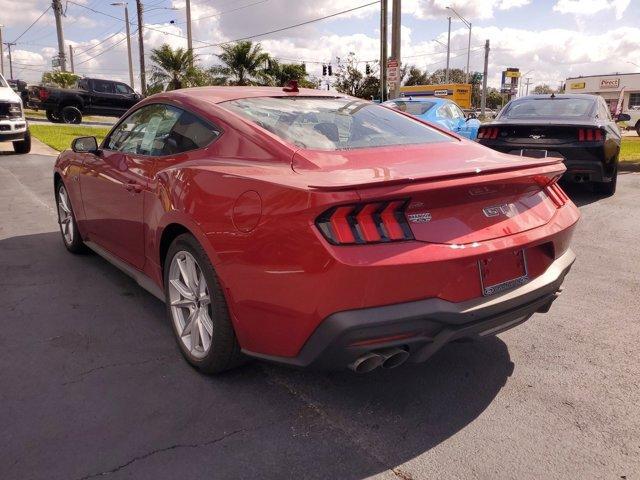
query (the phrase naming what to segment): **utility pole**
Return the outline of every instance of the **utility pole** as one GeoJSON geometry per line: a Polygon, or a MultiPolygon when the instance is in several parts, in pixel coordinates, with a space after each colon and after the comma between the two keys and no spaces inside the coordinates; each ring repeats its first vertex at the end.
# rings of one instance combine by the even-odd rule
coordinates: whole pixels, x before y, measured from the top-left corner
{"type": "Polygon", "coordinates": [[[391,98],[395,98],[399,97],[400,85],[401,77],[400,79],[401,59],[401,0],[393,0],[392,7],[392,27],[391,42],[392,58],[394,58],[397,63],[397,75],[391,95],[391,98]]]}
{"type": "Polygon", "coordinates": [[[186,11],[187,33],[187,45],[188,51],[192,52],[193,51],[192,40],[192,32],[191,15],[190,0],[186,0],[186,11]]]}
{"type": "Polygon", "coordinates": [[[4,77],[4,57],[3,48],[2,33],[2,29],[5,25],[0,24],[0,75],[1,73],[4,77]]]}
{"type": "Polygon", "coordinates": [[[449,84],[449,80],[450,58],[450,47],[451,25],[451,17],[448,17],[448,26],[447,47],[446,65],[445,78],[445,84],[449,84]]]}
{"type": "Polygon", "coordinates": [[[525,83],[526,87],[526,91],[525,95],[528,95],[529,90],[529,86],[531,83],[531,78],[526,78],[526,82],[525,83]]]}
{"type": "Polygon", "coordinates": [[[129,75],[130,85],[133,90],[134,87],[134,80],[132,60],[131,40],[130,27],[129,17],[128,12],[128,4],[125,2],[116,2],[110,4],[113,6],[123,6],[124,8],[125,20],[128,60],[129,75]]]}
{"type": "Polygon", "coordinates": [[[471,41],[471,33],[472,25],[470,21],[468,27],[469,27],[468,48],[467,60],[466,69],[466,82],[470,84],[470,63],[471,41]]]}
{"type": "Polygon", "coordinates": [[[488,66],[489,59],[490,45],[489,39],[487,39],[485,43],[484,69],[483,72],[483,85],[481,99],[481,116],[484,118],[486,106],[487,88],[488,66]]]}
{"type": "Polygon", "coordinates": [[[384,102],[386,98],[386,90],[387,60],[387,0],[381,0],[380,35],[380,98],[381,102],[384,102]]]}
{"type": "Polygon", "coordinates": [[[69,45],[69,53],[70,67],[71,73],[75,73],[74,66],[73,52],[73,48],[72,45],[69,45]]]}
{"type": "Polygon", "coordinates": [[[17,44],[15,43],[9,42],[5,42],[6,47],[7,45],[8,51],[9,66],[10,72],[10,79],[13,79],[12,60],[11,47],[17,44]]]}
{"type": "Polygon", "coordinates": [[[447,6],[446,8],[454,13],[465,25],[469,29],[468,48],[467,62],[466,75],[466,83],[469,83],[470,78],[469,73],[470,75],[469,68],[470,59],[471,43],[472,24],[464,18],[451,6],[447,6]]]}
{"type": "Polygon", "coordinates": [[[63,31],[62,24],[62,7],[61,0],[52,0],[52,8],[54,12],[55,17],[57,34],[58,44],[58,54],[60,65],[61,71],[66,71],[66,57],[65,52],[63,31]]]}
{"type": "Polygon", "coordinates": [[[141,0],[136,0],[137,14],[138,25],[139,45],[140,69],[141,91],[142,95],[146,95],[147,91],[146,81],[145,62],[144,54],[143,35],[143,6],[141,0]]]}

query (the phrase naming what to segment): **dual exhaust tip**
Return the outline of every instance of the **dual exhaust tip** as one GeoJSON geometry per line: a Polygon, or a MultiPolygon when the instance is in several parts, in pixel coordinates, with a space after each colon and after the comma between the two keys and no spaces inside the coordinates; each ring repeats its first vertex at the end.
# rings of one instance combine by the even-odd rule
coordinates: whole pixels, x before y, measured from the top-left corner
{"type": "Polygon", "coordinates": [[[393,347],[386,349],[377,351],[369,352],[356,359],[353,363],[349,365],[350,369],[357,373],[368,373],[380,367],[389,369],[397,367],[404,363],[409,357],[409,351],[399,348],[393,347]]]}

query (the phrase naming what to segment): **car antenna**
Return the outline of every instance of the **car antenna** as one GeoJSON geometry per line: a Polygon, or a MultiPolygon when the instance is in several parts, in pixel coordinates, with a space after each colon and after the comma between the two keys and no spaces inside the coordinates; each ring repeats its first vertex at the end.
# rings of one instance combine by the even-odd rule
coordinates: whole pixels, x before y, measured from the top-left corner
{"type": "Polygon", "coordinates": [[[297,80],[291,80],[286,84],[288,85],[284,86],[282,90],[285,92],[299,92],[297,80]]]}

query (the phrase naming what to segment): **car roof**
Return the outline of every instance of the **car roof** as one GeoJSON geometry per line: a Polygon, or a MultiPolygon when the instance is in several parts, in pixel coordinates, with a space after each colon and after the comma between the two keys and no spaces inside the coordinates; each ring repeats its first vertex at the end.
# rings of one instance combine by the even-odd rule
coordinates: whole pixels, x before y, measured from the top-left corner
{"type": "Polygon", "coordinates": [[[550,98],[558,99],[581,98],[587,98],[591,99],[595,101],[599,98],[599,95],[587,94],[569,93],[571,94],[562,93],[564,94],[535,94],[521,97],[514,99],[514,101],[528,99],[540,100],[545,99],[552,99],[550,98]]]}
{"type": "Polygon", "coordinates": [[[172,99],[178,99],[196,101],[204,101],[210,103],[219,103],[237,99],[267,97],[337,97],[348,98],[348,96],[341,93],[318,90],[314,89],[300,88],[298,92],[290,92],[284,91],[282,87],[240,86],[212,86],[208,87],[199,87],[169,91],[157,94],[152,96],[153,100],[172,99]]]}

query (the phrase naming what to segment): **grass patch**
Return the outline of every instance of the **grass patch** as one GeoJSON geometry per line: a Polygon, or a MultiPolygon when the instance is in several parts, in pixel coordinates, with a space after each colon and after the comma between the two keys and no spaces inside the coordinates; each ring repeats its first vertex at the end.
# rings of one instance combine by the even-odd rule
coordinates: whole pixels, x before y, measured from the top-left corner
{"type": "Polygon", "coordinates": [[[79,127],[67,125],[47,125],[31,124],[30,129],[32,136],[58,151],[61,151],[69,148],[73,139],[84,136],[95,136],[99,144],[111,128],[95,127],[79,127]]]}
{"type": "MultiPolygon", "coordinates": [[[[43,110],[34,110],[26,108],[24,110],[25,117],[46,120],[46,112],[43,110]]],[[[96,122],[110,122],[116,120],[111,118],[98,116],[93,116],[89,115],[87,116],[83,116],[83,122],[87,122],[91,121],[96,122]]]]}
{"type": "Polygon", "coordinates": [[[629,162],[633,163],[640,162],[640,137],[623,137],[621,145],[620,156],[619,158],[621,162],[629,162]]]}

